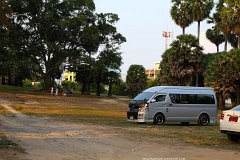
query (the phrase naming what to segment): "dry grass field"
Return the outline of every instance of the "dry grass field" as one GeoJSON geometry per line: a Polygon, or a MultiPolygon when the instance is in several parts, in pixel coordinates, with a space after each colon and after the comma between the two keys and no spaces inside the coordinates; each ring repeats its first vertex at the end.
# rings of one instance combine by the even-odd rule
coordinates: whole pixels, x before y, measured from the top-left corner
{"type": "MultiPolygon", "coordinates": [[[[11,107],[27,115],[41,117],[48,117],[53,120],[87,124],[108,125],[114,127],[122,135],[129,138],[133,138],[142,139],[146,141],[153,142],[171,144],[184,144],[214,148],[219,148],[240,151],[240,143],[235,143],[229,142],[224,134],[220,133],[218,124],[206,126],[199,126],[196,124],[191,124],[187,126],[183,126],[177,123],[170,123],[159,126],[151,124],[144,124],[130,123],[126,121],[126,112],[128,108],[128,104],[129,100],[127,99],[115,97],[116,98],[100,97],[92,96],[72,95],[64,97],[60,96],[54,96],[43,94],[27,92],[23,94],[20,92],[5,91],[0,93],[0,98],[7,100],[11,105],[11,107]]],[[[0,106],[0,113],[4,115],[12,115],[9,113],[0,106]]]]}
{"type": "MultiPolygon", "coordinates": [[[[149,124],[144,124],[130,123],[126,121],[126,113],[129,99],[89,96],[67,97],[44,95],[22,94],[0,93],[0,97],[10,102],[11,102],[11,107],[25,114],[30,115],[44,117],[49,117],[52,119],[59,121],[64,121],[78,123],[87,123],[101,125],[109,125],[117,128],[119,133],[120,132],[127,137],[140,138],[150,142],[152,141],[162,143],[166,143],[170,144],[179,143],[188,144],[198,146],[205,146],[213,148],[220,148],[234,150],[240,150],[240,144],[229,142],[226,137],[226,135],[220,133],[218,124],[206,126],[199,126],[196,124],[191,124],[187,126],[183,126],[177,123],[171,123],[160,126],[149,124]]],[[[9,114],[1,108],[0,109],[1,114],[9,114]]]]}

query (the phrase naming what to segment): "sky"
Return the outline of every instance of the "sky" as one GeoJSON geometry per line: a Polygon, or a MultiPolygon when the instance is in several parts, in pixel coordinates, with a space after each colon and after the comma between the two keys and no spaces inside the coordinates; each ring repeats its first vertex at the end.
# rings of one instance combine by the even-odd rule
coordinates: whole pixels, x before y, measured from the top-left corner
{"type": "MultiPolygon", "coordinates": [[[[173,32],[173,38],[168,38],[168,44],[172,42],[177,36],[182,34],[182,29],[174,23],[170,15],[170,10],[172,5],[171,0],[107,0],[94,0],[96,8],[96,12],[109,13],[117,13],[120,19],[116,25],[117,29],[119,33],[126,37],[127,41],[126,43],[122,44],[120,51],[122,52],[123,61],[123,65],[121,66],[121,70],[123,78],[126,77],[127,71],[131,64],[136,64],[143,65],[147,69],[153,69],[154,65],[154,62],[158,62],[161,60],[161,56],[165,50],[165,39],[162,35],[163,31],[173,32]]],[[[206,21],[202,21],[201,26],[200,44],[204,49],[204,53],[211,53],[216,52],[216,46],[206,39],[205,34],[206,30],[212,27],[211,25],[206,23],[206,21]]],[[[197,36],[197,24],[195,21],[190,27],[186,28],[186,34],[192,34],[197,36]]],[[[223,45],[221,45],[219,50],[223,50],[223,45]]]]}

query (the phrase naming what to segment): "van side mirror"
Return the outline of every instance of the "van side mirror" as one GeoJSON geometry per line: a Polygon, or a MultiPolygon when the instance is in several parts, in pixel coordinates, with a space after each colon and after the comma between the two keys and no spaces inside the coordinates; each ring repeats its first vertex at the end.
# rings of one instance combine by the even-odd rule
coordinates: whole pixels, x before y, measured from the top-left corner
{"type": "Polygon", "coordinates": [[[151,103],[155,103],[156,101],[156,99],[153,99],[149,102],[151,103]]]}

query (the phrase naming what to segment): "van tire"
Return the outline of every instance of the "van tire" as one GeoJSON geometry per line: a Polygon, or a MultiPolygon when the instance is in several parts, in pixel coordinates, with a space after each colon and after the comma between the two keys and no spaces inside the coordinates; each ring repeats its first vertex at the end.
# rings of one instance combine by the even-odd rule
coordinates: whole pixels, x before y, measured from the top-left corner
{"type": "Polygon", "coordinates": [[[208,115],[206,114],[202,114],[199,116],[198,123],[199,125],[203,126],[207,126],[209,124],[210,120],[208,115]]]}
{"type": "Polygon", "coordinates": [[[165,116],[161,113],[157,113],[154,117],[154,119],[153,124],[160,125],[162,125],[165,121],[165,116]]]}

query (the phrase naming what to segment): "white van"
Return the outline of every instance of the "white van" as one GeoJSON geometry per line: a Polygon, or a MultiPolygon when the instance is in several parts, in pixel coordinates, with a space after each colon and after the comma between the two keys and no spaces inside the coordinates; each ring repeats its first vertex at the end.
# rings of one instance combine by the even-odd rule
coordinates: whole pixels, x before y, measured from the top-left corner
{"type": "Polygon", "coordinates": [[[180,122],[183,124],[188,124],[191,122],[198,122],[199,125],[207,125],[210,123],[217,123],[217,103],[215,94],[213,88],[203,87],[198,87],[176,86],[157,86],[148,89],[137,95],[134,99],[130,101],[129,105],[129,109],[127,115],[128,121],[137,122],[152,122],[155,124],[162,124],[165,122],[180,122]]]}

